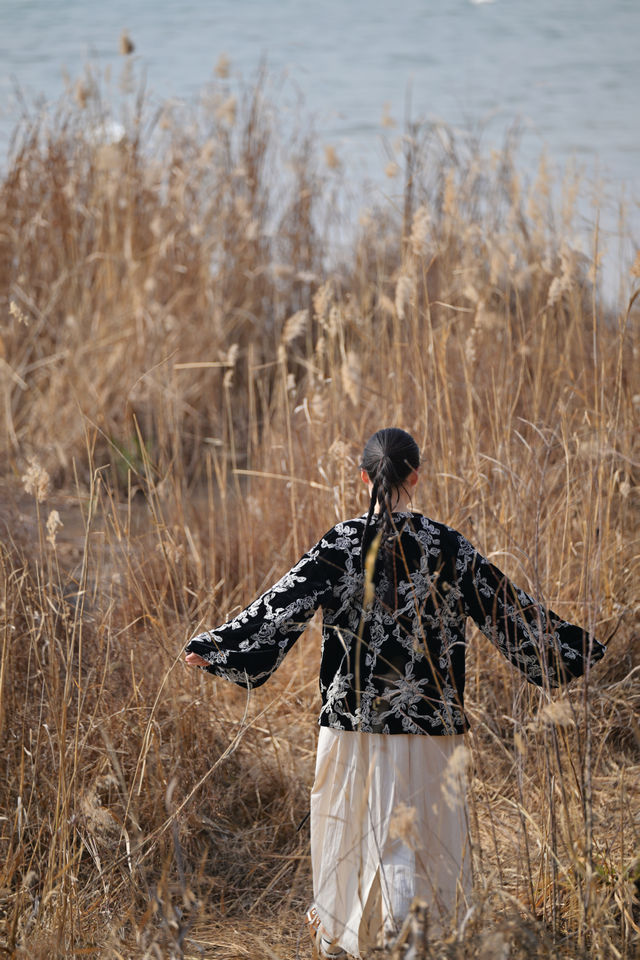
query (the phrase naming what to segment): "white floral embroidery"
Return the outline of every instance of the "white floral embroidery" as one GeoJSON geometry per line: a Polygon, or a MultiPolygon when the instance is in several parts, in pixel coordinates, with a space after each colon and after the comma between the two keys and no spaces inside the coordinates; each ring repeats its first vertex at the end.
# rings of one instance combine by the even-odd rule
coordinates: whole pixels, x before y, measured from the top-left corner
{"type": "Polygon", "coordinates": [[[388,596],[389,583],[384,568],[376,574],[376,597],[366,611],[362,612],[363,582],[360,559],[365,517],[338,523],[282,578],[227,624],[194,637],[187,647],[205,658],[211,672],[245,686],[258,686],[269,678],[320,606],[323,611],[323,643],[320,676],[321,710],[319,723],[338,729],[372,732],[443,735],[461,733],[467,726],[462,700],[466,653],[465,620],[471,616],[482,631],[531,682],[555,686],[584,672],[590,648],[592,663],[602,656],[605,648],[581,630],[535,602],[526,592],[515,587],[458,532],[416,513],[396,515],[396,555],[403,558],[394,566],[396,610],[389,609],[380,598],[388,596]]]}

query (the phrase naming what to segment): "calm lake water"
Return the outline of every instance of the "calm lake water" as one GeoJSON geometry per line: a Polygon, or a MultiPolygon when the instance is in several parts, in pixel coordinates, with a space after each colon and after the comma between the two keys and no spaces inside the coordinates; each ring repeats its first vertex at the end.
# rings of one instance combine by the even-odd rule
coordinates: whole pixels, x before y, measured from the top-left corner
{"type": "Polygon", "coordinates": [[[351,177],[382,183],[386,159],[382,145],[381,115],[386,110],[401,131],[409,91],[413,118],[440,119],[455,127],[484,126],[484,142],[500,144],[505,130],[518,119],[523,126],[522,164],[532,174],[543,146],[558,173],[573,159],[589,181],[596,181],[606,233],[617,232],[616,206],[623,193],[632,216],[627,248],[640,244],[640,55],[640,0],[402,0],[398,3],[364,0],[190,0],[180,3],[163,0],[109,0],[100,4],[86,0],[0,0],[0,165],[5,165],[10,136],[20,116],[21,102],[54,101],[64,92],[64,72],[76,80],[90,61],[100,71],[110,68],[115,90],[125,62],[118,49],[120,33],[125,28],[135,43],[134,62],[137,77],[144,74],[152,100],[194,99],[213,76],[215,65],[223,54],[229,58],[232,73],[250,80],[265,57],[272,77],[284,77],[290,102],[299,94],[322,142],[333,145],[351,177]]]}

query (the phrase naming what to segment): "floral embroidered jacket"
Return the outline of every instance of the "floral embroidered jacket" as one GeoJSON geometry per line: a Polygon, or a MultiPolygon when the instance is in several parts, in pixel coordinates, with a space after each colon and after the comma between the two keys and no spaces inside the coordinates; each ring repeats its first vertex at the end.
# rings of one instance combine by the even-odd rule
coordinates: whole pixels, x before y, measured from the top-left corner
{"type": "Polygon", "coordinates": [[[364,585],[360,556],[365,516],[339,523],[329,531],[280,580],[233,619],[218,628],[199,634],[188,643],[186,651],[199,653],[209,664],[208,671],[248,687],[261,686],[279,665],[319,606],[323,611],[323,636],[320,681],[322,705],[319,723],[336,729],[365,732],[452,735],[468,729],[463,707],[465,679],[465,620],[469,616],[497,647],[534,684],[556,686],[578,676],[603,656],[606,648],[580,628],[563,620],[516,587],[458,532],[419,513],[394,514],[396,532],[394,573],[396,609],[392,611],[380,598],[388,595],[384,564],[377,565],[374,599],[363,605],[364,585]]]}

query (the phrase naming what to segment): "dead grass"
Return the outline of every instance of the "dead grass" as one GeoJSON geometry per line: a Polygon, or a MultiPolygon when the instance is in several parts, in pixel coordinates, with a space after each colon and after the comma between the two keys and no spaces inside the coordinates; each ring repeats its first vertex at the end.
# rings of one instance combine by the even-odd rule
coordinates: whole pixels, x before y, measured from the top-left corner
{"type": "Polygon", "coordinates": [[[220,622],[276,577],[336,519],[363,509],[355,471],[363,439],[379,425],[397,423],[413,431],[426,457],[418,507],[462,530],[520,583],[612,644],[606,660],[548,705],[478,636],[471,642],[467,686],[475,769],[470,795],[478,902],[455,938],[421,951],[425,957],[634,957],[638,948],[640,853],[640,687],[638,681],[639,336],[637,300],[614,315],[601,308],[592,264],[570,247],[571,215],[551,229],[544,169],[530,191],[521,188],[510,149],[491,159],[443,129],[410,127],[398,163],[406,176],[400,200],[363,213],[339,265],[330,257],[335,164],[322,173],[312,139],[279,143],[283,125],[260,87],[235,91],[223,77],[188,123],[166,111],[152,123],[139,103],[122,142],[110,145],[86,133],[105,116],[96,89],[23,135],[0,189],[0,390],[2,397],[0,721],[4,747],[0,810],[2,950],[13,957],[308,957],[301,919],[310,896],[308,835],[297,827],[306,812],[314,762],[318,629],[313,626],[271,682],[251,695],[187,671],[179,661],[183,643],[200,625],[220,622]]]}

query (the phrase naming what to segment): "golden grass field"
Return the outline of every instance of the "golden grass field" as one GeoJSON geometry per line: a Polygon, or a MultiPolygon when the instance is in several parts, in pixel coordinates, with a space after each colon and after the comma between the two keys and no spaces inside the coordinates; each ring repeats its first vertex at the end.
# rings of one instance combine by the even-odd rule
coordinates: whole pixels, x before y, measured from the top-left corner
{"type": "Polygon", "coordinates": [[[444,129],[409,124],[401,138],[387,200],[351,216],[342,197],[339,157],[318,151],[313,133],[288,133],[263,87],[237,89],[223,79],[187,117],[133,103],[125,138],[114,144],[95,134],[106,115],[98,87],[87,79],[56,113],[22,128],[0,184],[1,623],[0,954],[17,958],[197,958],[275,960],[311,957],[302,919],[311,897],[308,828],[296,829],[307,811],[316,737],[319,628],[314,623],[273,679],[252,695],[183,666],[180,653],[189,636],[239,610],[336,521],[366,508],[356,470],[363,442],[375,428],[395,424],[413,432],[425,457],[416,508],[459,529],[517,582],[611,646],[593,672],[547,701],[474,632],[470,643],[467,688],[474,770],[469,794],[477,902],[462,928],[422,952],[424,958],[633,958],[640,951],[640,655],[639,632],[640,430],[640,264],[619,267],[630,296],[612,309],[598,295],[599,236],[589,258],[572,249],[577,183],[568,181],[553,194],[543,163],[536,183],[524,187],[510,147],[489,156],[444,129]]]}

